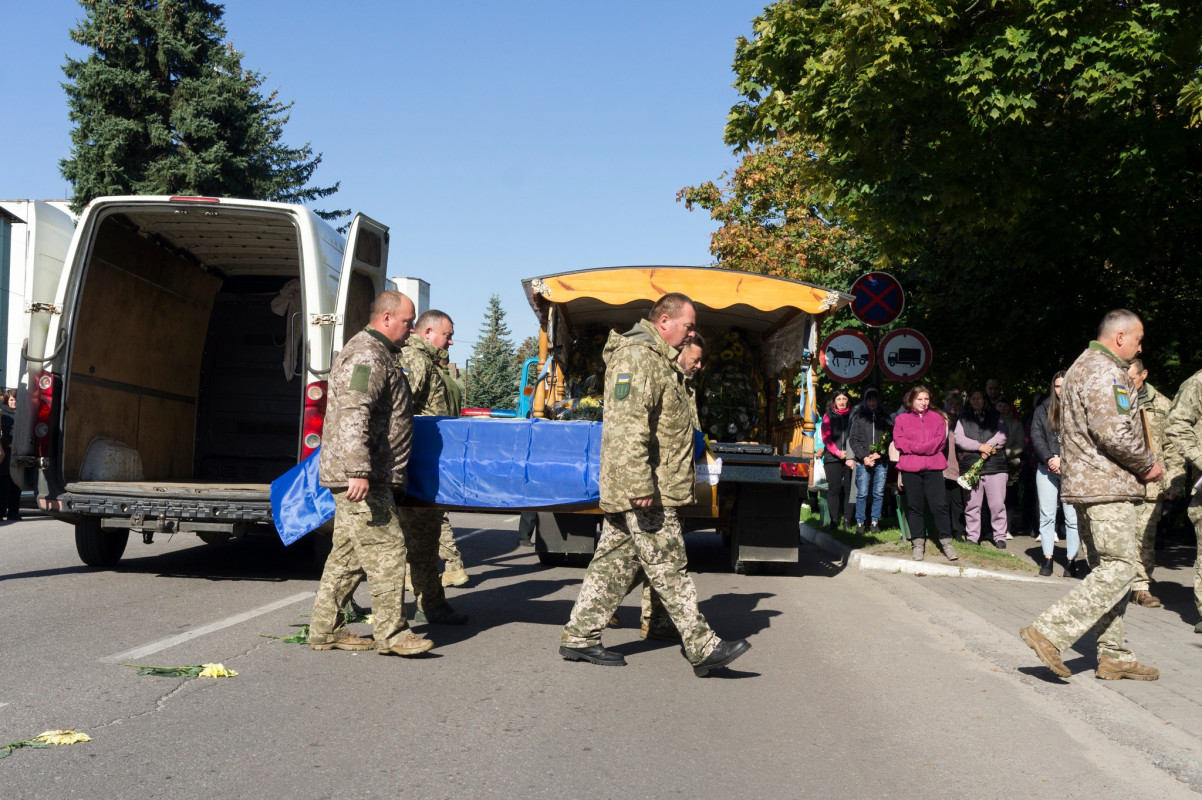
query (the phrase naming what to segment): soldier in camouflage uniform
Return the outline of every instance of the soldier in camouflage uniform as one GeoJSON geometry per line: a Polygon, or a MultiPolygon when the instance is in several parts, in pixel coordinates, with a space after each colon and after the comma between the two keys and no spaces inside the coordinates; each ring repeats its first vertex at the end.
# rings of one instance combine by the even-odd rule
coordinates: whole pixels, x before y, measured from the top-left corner
{"type": "Polygon", "coordinates": [[[1138,398],[1128,372],[1129,362],[1141,352],[1143,324],[1133,312],[1118,309],[1106,315],[1093,342],[1068,370],[1062,388],[1062,498],[1077,510],[1081,538],[1088,543],[1091,572],[1080,585],[1048,609],[1019,634],[1045,665],[1062,678],[1072,674],[1059,655],[1092,628],[1096,634],[1098,659],[1097,678],[1155,680],[1160,676],[1157,669],[1139,664],[1124,642],[1123,620],[1139,557],[1138,507],[1148,494],[1145,484],[1159,479],[1163,472],[1146,443],[1138,412],[1138,398]]]}
{"type": "MultiPolygon", "coordinates": [[[[449,519],[449,513],[444,511],[442,515],[438,556],[444,561],[445,567],[441,580],[443,586],[463,586],[467,584],[469,577],[464,567],[462,556],[454,537],[454,532],[449,519]]],[[[462,392],[449,367],[449,355],[444,348],[437,366],[445,386],[448,400],[448,416],[459,417],[462,409],[462,392]]],[[[448,338],[447,349],[453,343],[448,338]]]]}
{"type": "Polygon", "coordinates": [[[1147,420],[1153,451],[1164,469],[1164,474],[1159,480],[1147,483],[1147,501],[1137,507],[1138,529],[1141,533],[1136,577],[1132,587],[1131,602],[1144,607],[1157,608],[1163,605],[1150,591],[1150,580],[1155,567],[1155,537],[1166,503],[1181,495],[1184,490],[1184,478],[1183,461],[1173,448],[1166,448],[1165,426],[1172,401],[1146,382],[1148,372],[1141,358],[1134,358],[1128,370],[1138,397],[1138,405],[1147,420]]]}
{"type": "Polygon", "coordinates": [[[430,650],[432,642],[414,635],[407,625],[403,607],[406,549],[397,513],[394,492],[403,492],[407,484],[407,466],[413,439],[412,401],[396,356],[413,327],[414,308],[411,300],[396,291],[385,291],[373,301],[368,328],[352,336],[335,360],[329,375],[327,407],[319,466],[319,483],[332,491],[336,507],[332,549],[326,562],[310,622],[308,644],[315,650],[365,650],[374,647],[378,653],[411,656],[430,650]],[[348,632],[340,611],[366,574],[370,586],[375,641],[348,632]]]}
{"type": "Polygon", "coordinates": [[[694,494],[693,429],[683,374],[675,363],[678,349],[695,326],[696,309],[686,296],[674,293],[660,298],[646,318],[625,334],[612,333],[606,345],[605,417],[602,429],[600,503],[604,516],[601,536],[561,640],[560,653],[565,659],[612,666],[625,665],[623,656],[602,646],[600,635],[642,568],[680,634],[684,650],[698,677],[730,663],[750,647],[746,640],[720,641],[698,609],[695,584],[687,572],[685,549],[676,508],[691,503],[694,494]]]}
{"type": "MultiPolygon", "coordinates": [[[[1202,370],[1182,382],[1168,415],[1165,432],[1171,449],[1175,454],[1194,466],[1195,474],[1202,473],[1202,370]]],[[[1197,610],[1202,615],[1202,490],[1194,489],[1187,513],[1196,530],[1198,541],[1198,553],[1194,567],[1194,590],[1197,610]]],[[[1202,621],[1195,625],[1195,633],[1202,633],[1202,621]]]]}
{"type": "MultiPolygon", "coordinates": [[[[401,507],[400,516],[408,547],[411,582],[417,601],[417,620],[441,624],[462,624],[467,622],[467,616],[454,611],[447,602],[438,570],[438,546],[446,512],[435,508],[406,507],[401,507]]],[[[414,335],[409,338],[400,354],[400,362],[412,393],[415,411],[418,415],[449,416],[451,411],[448,387],[438,366],[453,338],[453,323],[447,314],[433,309],[425,312],[417,321],[414,335]]],[[[462,561],[456,548],[454,555],[462,571],[462,561]]]]}
{"type": "MultiPolygon", "coordinates": [[[[642,584],[640,638],[667,641],[680,641],[680,634],[672,624],[667,612],[659,598],[652,589],[644,574],[640,572],[638,582],[642,584]]],[[[675,363],[685,377],[685,389],[688,396],[688,405],[692,415],[692,424],[695,429],[700,429],[700,424],[696,396],[695,377],[700,368],[705,346],[704,340],[699,332],[694,331],[691,337],[682,344],[675,363]]]]}

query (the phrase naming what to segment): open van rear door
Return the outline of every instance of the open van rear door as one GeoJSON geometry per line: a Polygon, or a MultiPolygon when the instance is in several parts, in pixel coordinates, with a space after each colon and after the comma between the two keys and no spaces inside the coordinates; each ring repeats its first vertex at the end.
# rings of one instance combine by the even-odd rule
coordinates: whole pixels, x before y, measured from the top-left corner
{"type": "Polygon", "coordinates": [[[341,270],[336,301],[333,351],[332,356],[339,352],[347,340],[369,323],[371,303],[385,287],[389,233],[387,227],[362,214],[356,214],[350,225],[341,270]]]}
{"type": "Polygon", "coordinates": [[[18,404],[14,422],[13,457],[10,461],[10,476],[24,491],[36,488],[37,472],[36,464],[38,454],[34,433],[42,405],[39,401],[41,389],[38,385],[44,362],[56,355],[57,343],[47,343],[53,317],[62,313],[62,307],[57,305],[59,284],[75,230],[75,222],[68,212],[42,201],[28,203],[26,260],[24,265],[26,287],[25,310],[30,315],[28,333],[22,350],[18,404]]]}

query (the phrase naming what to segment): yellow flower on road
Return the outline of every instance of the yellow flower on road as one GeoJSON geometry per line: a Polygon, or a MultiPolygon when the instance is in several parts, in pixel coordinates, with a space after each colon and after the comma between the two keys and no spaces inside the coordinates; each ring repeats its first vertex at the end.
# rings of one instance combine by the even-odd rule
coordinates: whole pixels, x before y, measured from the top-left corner
{"type": "Polygon", "coordinates": [[[69,745],[77,743],[90,741],[91,737],[84,733],[78,732],[71,730],[50,730],[36,736],[32,741],[40,742],[51,745],[69,745]]]}
{"type": "Polygon", "coordinates": [[[238,675],[237,671],[228,670],[223,664],[218,663],[214,664],[204,664],[202,669],[197,677],[214,678],[234,677],[238,675]]]}

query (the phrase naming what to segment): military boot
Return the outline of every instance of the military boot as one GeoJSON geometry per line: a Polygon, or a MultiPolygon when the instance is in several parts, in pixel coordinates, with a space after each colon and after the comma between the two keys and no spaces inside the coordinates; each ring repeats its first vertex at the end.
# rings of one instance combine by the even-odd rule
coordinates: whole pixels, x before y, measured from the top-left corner
{"type": "Polygon", "coordinates": [[[920,561],[924,560],[925,554],[925,538],[916,538],[911,539],[912,549],[912,559],[916,561],[920,561]]]}
{"type": "Polygon", "coordinates": [[[1150,608],[1157,608],[1162,607],[1161,601],[1145,589],[1133,591],[1130,600],[1131,602],[1137,605],[1150,608]]]}
{"type": "Polygon", "coordinates": [[[1099,665],[1095,674],[1098,679],[1111,680],[1129,679],[1144,681],[1153,681],[1159,679],[1159,672],[1156,668],[1143,665],[1135,661],[1120,661],[1103,656],[1099,660],[1099,665]]]}

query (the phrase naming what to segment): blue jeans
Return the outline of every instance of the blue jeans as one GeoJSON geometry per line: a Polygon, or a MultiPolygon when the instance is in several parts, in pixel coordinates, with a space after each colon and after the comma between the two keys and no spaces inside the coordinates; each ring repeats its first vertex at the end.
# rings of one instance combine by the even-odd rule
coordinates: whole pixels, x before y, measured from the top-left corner
{"type": "MultiPolygon", "coordinates": [[[[1037,469],[1036,478],[1039,512],[1039,529],[1044,558],[1050,558],[1054,553],[1056,513],[1059,497],[1061,476],[1050,472],[1045,464],[1040,464],[1037,469]]],[[[1067,556],[1071,560],[1077,557],[1079,550],[1079,537],[1076,510],[1070,503],[1060,503],[1064,513],[1067,556]]]]}
{"type": "Polygon", "coordinates": [[[887,476],[888,462],[883,458],[870,468],[861,463],[856,464],[856,483],[857,491],[855,516],[858,524],[865,524],[865,510],[870,480],[872,485],[872,495],[871,522],[879,521],[882,508],[887,476]]]}

